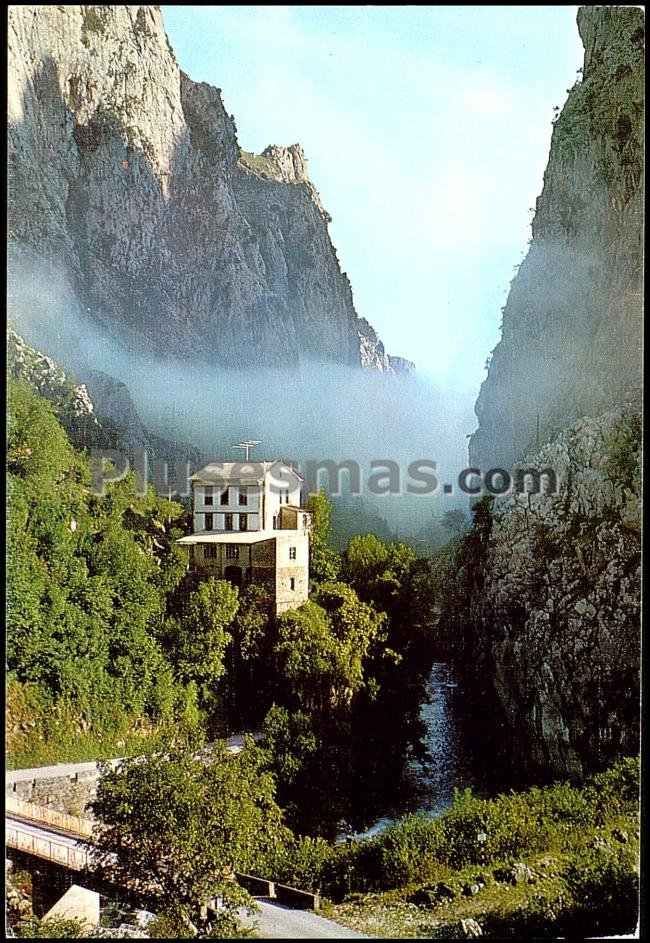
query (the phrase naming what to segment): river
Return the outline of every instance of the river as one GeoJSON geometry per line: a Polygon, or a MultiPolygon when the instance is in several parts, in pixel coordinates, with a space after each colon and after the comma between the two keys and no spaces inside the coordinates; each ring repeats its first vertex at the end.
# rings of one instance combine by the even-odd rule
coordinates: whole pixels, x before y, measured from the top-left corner
{"type": "Polygon", "coordinates": [[[420,716],[426,729],[424,740],[426,755],[423,760],[412,759],[407,763],[406,778],[412,788],[406,790],[407,799],[387,812],[368,829],[355,837],[367,837],[380,832],[401,816],[418,811],[437,816],[452,804],[454,789],[476,786],[476,777],[471,762],[471,752],[467,746],[460,719],[462,699],[462,689],[451,667],[445,663],[433,663],[427,686],[427,698],[420,708],[420,716]]]}

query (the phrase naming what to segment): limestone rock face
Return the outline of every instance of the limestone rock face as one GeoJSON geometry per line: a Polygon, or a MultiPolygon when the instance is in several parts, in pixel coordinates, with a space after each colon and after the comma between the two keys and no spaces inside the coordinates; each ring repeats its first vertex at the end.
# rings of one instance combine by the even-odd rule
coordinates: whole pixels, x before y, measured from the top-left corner
{"type": "Polygon", "coordinates": [[[497,466],[508,467],[537,442],[543,443],[576,419],[638,395],[641,387],[644,49],[644,14],[639,8],[615,6],[580,7],[577,24],[585,49],[583,77],[570,91],[565,106],[555,122],[543,189],[536,205],[530,249],[512,284],[503,317],[501,341],[496,346],[476,406],[479,427],[470,440],[470,464],[484,470],[497,466]]]}
{"type": "MultiPolygon", "coordinates": [[[[142,421],[126,387],[122,382],[99,371],[88,371],[83,375],[84,383],[79,383],[55,361],[30,345],[15,330],[9,329],[7,345],[7,363],[10,376],[25,383],[51,403],[72,444],[79,448],[117,449],[133,461],[137,450],[146,450],[150,461],[158,464],[150,470],[156,475],[162,475],[162,461],[169,464],[171,481],[174,485],[182,483],[182,466],[189,461],[193,471],[205,462],[206,456],[197,448],[165,439],[151,432],[142,421]]],[[[140,467],[142,461],[136,461],[136,467],[140,467]]],[[[163,483],[155,479],[163,490],[163,483]]]]}
{"type": "Polygon", "coordinates": [[[192,81],[179,68],[164,31],[161,11],[155,6],[34,6],[13,6],[9,13],[9,180],[10,300],[19,306],[24,295],[19,273],[38,259],[45,282],[55,276],[66,281],[80,313],[126,347],[160,355],[237,367],[252,365],[290,365],[312,359],[393,371],[379,340],[364,329],[354,307],[349,281],[341,270],[327,230],[329,218],[307,173],[306,159],[299,145],[267,148],[260,156],[241,152],[233,120],[224,108],[220,89],[192,81]]]}
{"type": "Polygon", "coordinates": [[[596,417],[582,419],[530,457],[525,466],[553,470],[557,477],[557,493],[521,493],[499,499],[493,509],[491,526],[476,556],[467,556],[462,576],[469,588],[450,635],[463,640],[457,658],[470,679],[467,688],[490,719],[491,734],[512,763],[545,775],[579,775],[607,764],[617,756],[638,750],[640,645],[641,525],[640,472],[641,420],[637,404],[617,406],[596,417]]]}
{"type": "Polygon", "coordinates": [[[104,421],[108,420],[120,430],[123,444],[133,448],[144,447],[149,439],[149,434],[137,411],[126,385],[120,381],[100,371],[90,371],[83,373],[85,385],[104,421]]]}
{"type": "Polygon", "coordinates": [[[102,436],[102,428],[95,411],[95,407],[85,384],[79,384],[69,377],[58,363],[26,343],[22,337],[10,328],[7,340],[7,365],[9,375],[15,379],[23,381],[52,404],[67,432],[80,445],[86,446],[99,442],[102,436]]]}

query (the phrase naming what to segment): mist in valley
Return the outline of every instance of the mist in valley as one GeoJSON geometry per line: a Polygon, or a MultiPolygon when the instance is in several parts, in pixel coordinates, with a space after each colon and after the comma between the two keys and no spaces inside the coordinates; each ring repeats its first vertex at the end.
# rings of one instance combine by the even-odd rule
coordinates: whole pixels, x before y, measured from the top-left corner
{"type": "MultiPolygon", "coordinates": [[[[359,465],[362,503],[385,520],[392,535],[419,538],[447,509],[467,507],[467,498],[457,487],[458,473],[467,466],[467,436],[475,427],[473,404],[475,388],[440,389],[431,378],[417,373],[401,377],[331,364],[305,362],[293,368],[231,370],[208,363],[156,359],[101,330],[91,310],[82,310],[64,274],[40,261],[21,257],[10,264],[9,322],[30,344],[58,361],[81,383],[86,372],[97,369],[124,383],[147,429],[164,438],[196,446],[213,459],[242,458],[231,446],[245,438],[261,441],[252,456],[257,459],[281,459],[296,462],[304,474],[307,463],[352,462],[359,465]],[[386,471],[383,462],[399,465],[399,492],[380,495],[368,492],[369,477],[386,471]],[[436,493],[416,494],[409,489],[424,487],[407,473],[409,464],[422,461],[435,464],[436,493]],[[453,494],[443,494],[443,484],[453,483],[453,494]]],[[[341,474],[341,504],[356,507],[347,494],[352,480],[341,474]]],[[[394,468],[391,492],[397,482],[394,468]]],[[[328,487],[326,475],[318,483],[328,487]]]]}

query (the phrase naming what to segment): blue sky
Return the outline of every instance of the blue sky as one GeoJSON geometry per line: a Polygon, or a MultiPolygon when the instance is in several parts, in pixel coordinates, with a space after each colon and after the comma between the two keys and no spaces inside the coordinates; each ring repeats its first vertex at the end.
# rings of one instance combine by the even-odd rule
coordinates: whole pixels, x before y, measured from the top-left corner
{"type": "Polygon", "coordinates": [[[309,173],[333,219],[330,232],[344,270],[350,277],[357,311],[375,326],[390,352],[415,360],[419,370],[462,397],[475,398],[484,375],[484,361],[498,339],[500,314],[515,267],[521,262],[530,233],[531,209],[541,188],[550,140],[553,105],[562,105],[582,63],[582,48],[575,23],[577,7],[401,7],[163,6],[165,25],[181,68],[196,80],[220,86],[227,110],[235,116],[241,147],[258,152],[269,144],[301,143],[309,160],[309,173]]]}

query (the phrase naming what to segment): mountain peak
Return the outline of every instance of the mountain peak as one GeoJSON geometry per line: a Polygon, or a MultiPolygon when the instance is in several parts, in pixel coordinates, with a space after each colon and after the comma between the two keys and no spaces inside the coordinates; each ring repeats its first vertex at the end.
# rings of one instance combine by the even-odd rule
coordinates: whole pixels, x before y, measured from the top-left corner
{"type": "MultiPolygon", "coordinates": [[[[65,312],[77,310],[119,345],[151,355],[239,368],[288,367],[313,360],[362,367],[367,360],[361,349],[359,321],[348,279],[341,269],[327,229],[330,218],[309,178],[302,146],[268,146],[259,156],[240,150],[234,118],[226,112],[219,88],[191,80],[179,67],[166,35],[160,8],[145,6],[60,6],[13,6],[9,12],[9,233],[12,249],[60,268],[75,294],[65,312]]],[[[16,320],[30,301],[18,274],[9,272],[16,320]]]]}

